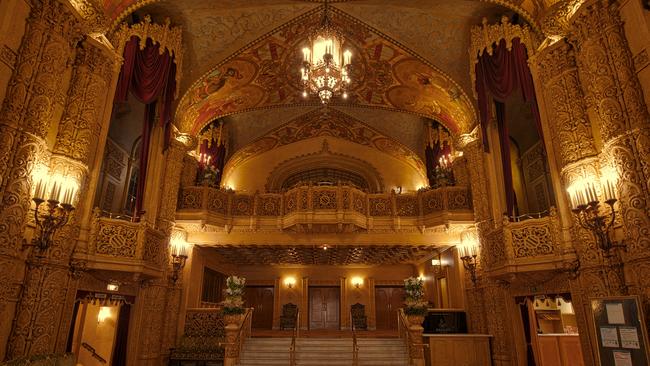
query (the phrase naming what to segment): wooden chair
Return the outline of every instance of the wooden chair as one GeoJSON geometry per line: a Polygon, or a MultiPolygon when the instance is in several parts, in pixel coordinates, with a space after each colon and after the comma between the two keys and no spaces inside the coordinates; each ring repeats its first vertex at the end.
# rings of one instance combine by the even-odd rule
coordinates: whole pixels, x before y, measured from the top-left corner
{"type": "Polygon", "coordinates": [[[298,309],[297,305],[290,303],[283,305],[282,312],[280,319],[280,330],[289,329],[294,329],[296,326],[297,317],[298,309]]]}
{"type": "Polygon", "coordinates": [[[355,329],[360,330],[367,330],[367,317],[365,314],[365,305],[357,303],[353,305],[352,304],[351,309],[352,319],[355,329]]]}

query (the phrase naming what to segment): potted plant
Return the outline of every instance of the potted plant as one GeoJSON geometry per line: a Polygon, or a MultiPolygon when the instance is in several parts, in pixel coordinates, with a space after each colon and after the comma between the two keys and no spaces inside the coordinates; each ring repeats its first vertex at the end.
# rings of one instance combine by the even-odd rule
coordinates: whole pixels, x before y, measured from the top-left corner
{"type": "Polygon", "coordinates": [[[240,324],[242,316],[245,312],[243,305],[243,298],[242,298],[245,286],[245,278],[236,276],[231,276],[226,279],[225,299],[221,302],[222,308],[222,313],[226,324],[240,324]]]}
{"type": "Polygon", "coordinates": [[[404,312],[408,319],[410,325],[416,325],[421,326],[428,309],[428,304],[424,299],[424,290],[422,278],[410,277],[404,280],[404,283],[406,295],[404,312]]]}

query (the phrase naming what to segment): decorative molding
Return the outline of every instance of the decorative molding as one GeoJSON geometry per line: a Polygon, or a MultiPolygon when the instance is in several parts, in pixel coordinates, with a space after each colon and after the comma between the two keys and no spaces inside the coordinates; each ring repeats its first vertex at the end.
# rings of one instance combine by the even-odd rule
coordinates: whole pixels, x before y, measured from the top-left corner
{"type": "Polygon", "coordinates": [[[9,67],[9,68],[13,70],[15,68],[15,64],[17,59],[17,55],[15,51],[11,49],[8,45],[3,45],[0,49],[0,61],[9,67]]]}
{"type": "Polygon", "coordinates": [[[634,56],[634,63],[637,74],[638,73],[640,72],[650,64],[650,59],[648,55],[647,49],[644,49],[638,53],[634,56]]]}

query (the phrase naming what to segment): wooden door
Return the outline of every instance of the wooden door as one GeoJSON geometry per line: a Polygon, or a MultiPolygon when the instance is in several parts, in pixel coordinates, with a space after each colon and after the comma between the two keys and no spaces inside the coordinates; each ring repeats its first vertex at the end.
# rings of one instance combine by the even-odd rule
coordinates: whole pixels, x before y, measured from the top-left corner
{"type": "Polygon", "coordinates": [[[377,330],[390,330],[397,329],[397,310],[404,306],[405,293],[403,287],[376,287],[375,290],[376,325],[377,330]]]}
{"type": "Polygon", "coordinates": [[[310,329],[332,329],[339,330],[340,303],[339,298],[340,289],[337,287],[313,287],[309,289],[309,300],[310,312],[309,316],[310,322],[310,329]]]}
{"type": "Polygon", "coordinates": [[[257,329],[272,329],[274,300],[274,288],[271,286],[246,286],[244,297],[245,307],[253,307],[252,322],[252,328],[257,329]]]}

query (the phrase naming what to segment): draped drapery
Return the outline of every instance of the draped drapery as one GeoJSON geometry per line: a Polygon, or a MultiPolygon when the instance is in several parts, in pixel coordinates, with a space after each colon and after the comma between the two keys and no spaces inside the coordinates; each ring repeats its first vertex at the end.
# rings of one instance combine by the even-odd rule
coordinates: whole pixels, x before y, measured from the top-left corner
{"type": "Polygon", "coordinates": [[[428,143],[425,149],[425,159],[427,170],[427,176],[429,183],[430,187],[436,187],[438,184],[437,180],[439,178],[436,170],[441,167],[440,159],[443,157],[449,157],[452,152],[452,148],[448,141],[443,141],[437,140],[437,141],[428,143]]]}
{"type": "Polygon", "coordinates": [[[489,152],[489,146],[487,132],[490,114],[490,100],[494,101],[500,143],[506,193],[507,215],[513,215],[516,201],[514,194],[512,172],[510,162],[510,143],[505,112],[505,101],[517,90],[521,91],[524,101],[530,105],[538,134],[543,141],[540,115],[536,99],[532,75],[527,63],[527,52],[525,46],[521,43],[519,38],[514,38],[512,42],[511,50],[507,49],[506,40],[502,39],[493,49],[491,55],[484,51],[478,58],[478,62],[475,66],[476,78],[475,86],[477,94],[484,150],[489,152]]]}
{"type": "Polygon", "coordinates": [[[143,117],[142,138],[140,157],[140,172],[137,183],[134,217],[136,221],[142,213],[142,209],[147,169],[148,154],[150,145],[150,136],[154,126],[157,110],[160,116],[159,120],[165,131],[165,147],[168,146],[171,116],[171,108],[176,87],[176,66],[174,62],[174,56],[167,50],[160,52],[160,46],[147,38],[144,49],[140,48],[140,39],[133,35],[125,47],[123,56],[124,62],[118,80],[114,102],[126,102],[129,92],[139,101],[145,105],[145,113],[143,117]]]}

